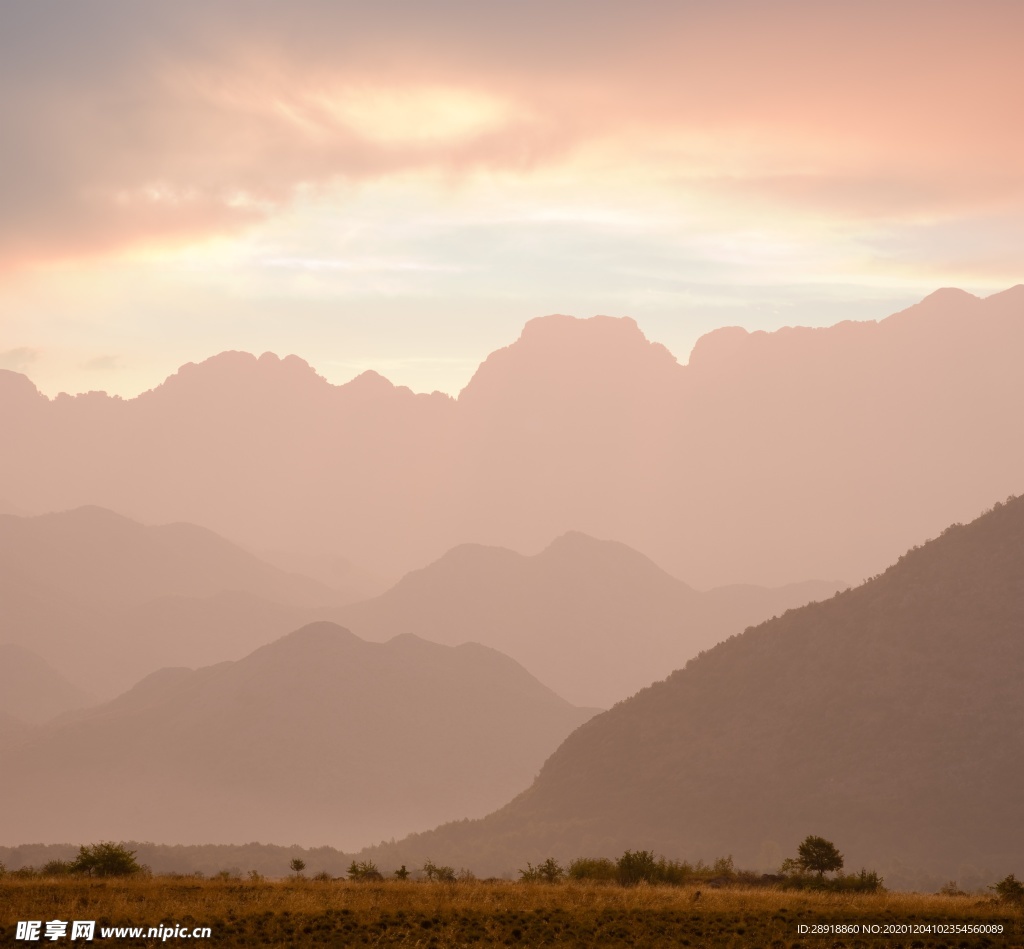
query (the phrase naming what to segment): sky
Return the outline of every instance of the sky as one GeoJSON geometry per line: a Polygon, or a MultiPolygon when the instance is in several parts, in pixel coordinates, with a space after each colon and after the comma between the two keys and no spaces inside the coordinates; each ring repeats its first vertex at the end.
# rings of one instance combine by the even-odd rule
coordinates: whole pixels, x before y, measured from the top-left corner
{"type": "Polygon", "coordinates": [[[695,2],[384,0],[372,4],[325,0],[140,3],[129,0],[10,0],[0,9],[0,367],[24,372],[48,395],[101,389],[128,397],[155,385],[181,365],[227,349],[298,354],[336,384],[370,368],[417,391],[459,392],[486,354],[515,340],[526,320],[549,313],[629,315],[684,362],[698,336],[723,324],[759,329],[881,318],[946,285],[985,295],[1024,281],[1024,56],[1024,5],[1016,0],[861,2],[726,0],[695,2]]]}

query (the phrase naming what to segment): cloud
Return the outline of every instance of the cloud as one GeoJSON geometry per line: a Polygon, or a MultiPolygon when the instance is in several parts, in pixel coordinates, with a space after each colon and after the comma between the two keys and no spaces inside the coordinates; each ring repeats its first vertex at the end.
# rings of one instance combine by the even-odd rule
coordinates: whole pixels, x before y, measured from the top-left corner
{"type": "Polygon", "coordinates": [[[86,361],[82,364],[82,368],[91,371],[104,373],[117,371],[123,368],[121,364],[121,356],[114,354],[97,356],[86,361]]]}
{"type": "Polygon", "coordinates": [[[367,4],[314,0],[155,4],[114,0],[100,5],[3,4],[0,8],[0,125],[4,130],[4,173],[0,181],[0,256],[7,264],[188,242],[247,229],[282,211],[296,195],[337,181],[364,182],[411,171],[456,177],[495,169],[528,177],[540,168],[570,164],[590,154],[594,188],[617,176],[682,197],[700,191],[739,206],[747,199],[859,216],[947,213],[1020,197],[1024,139],[1017,116],[1024,112],[1024,67],[1015,46],[1024,26],[1024,5],[1006,0],[965,5],[929,2],[836,4],[736,1],[621,4],[606,2],[474,4],[461,0],[367,4]]]}
{"type": "Polygon", "coordinates": [[[0,369],[11,370],[24,373],[41,355],[40,350],[27,347],[19,347],[0,352],[0,369]]]}

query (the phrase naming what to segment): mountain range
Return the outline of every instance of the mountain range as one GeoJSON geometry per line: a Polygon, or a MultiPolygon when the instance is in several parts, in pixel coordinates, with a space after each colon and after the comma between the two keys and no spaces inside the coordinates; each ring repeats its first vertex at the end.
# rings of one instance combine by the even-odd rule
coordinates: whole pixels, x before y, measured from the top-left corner
{"type": "Polygon", "coordinates": [[[930,887],[951,879],[994,880],[1019,868],[1024,857],[1024,826],[1019,819],[1020,789],[1024,780],[1024,498],[1013,498],[967,525],[955,524],[933,540],[911,550],[881,575],[825,601],[795,609],[729,639],[575,731],[551,757],[531,787],[485,820],[456,823],[369,852],[376,860],[415,863],[421,856],[499,873],[553,856],[562,860],[581,855],[616,857],[627,849],[647,849],[691,861],[732,855],[738,866],[774,869],[810,833],[836,842],[850,868],[880,869],[896,883],[924,874],[930,887]]]}
{"type": "MultiPolygon", "coordinates": [[[[63,677],[48,663],[30,650],[13,643],[0,643],[0,714],[19,719],[24,723],[39,724],[64,712],[94,704],[95,698],[63,677]]],[[[0,734],[6,730],[0,722],[0,734]]]]}
{"type": "Polygon", "coordinates": [[[24,375],[0,371],[0,436],[7,450],[0,471],[0,496],[20,510],[38,512],[101,504],[147,523],[198,523],[251,549],[293,556],[345,558],[359,570],[393,581],[461,544],[474,543],[533,553],[567,530],[614,538],[650,556],[672,574],[702,587],[741,582],[775,586],[824,576],[856,581],[879,570],[909,545],[1016,489],[1024,462],[1024,443],[1012,437],[1024,391],[1017,355],[1024,349],[1024,285],[983,299],[949,288],[881,321],[750,333],[738,328],[718,329],[699,340],[684,366],[627,318],[550,316],[529,321],[515,343],[488,356],[456,400],[440,393],[417,395],[370,371],[343,385],[331,385],[299,358],[227,353],[184,367],[154,389],[126,400],[99,393],[45,398],[24,375]]]}
{"type": "Polygon", "coordinates": [[[92,507],[36,517],[0,516],[0,588],[5,609],[0,618],[0,642],[9,641],[10,660],[0,678],[0,708],[29,722],[40,722],[64,710],[88,704],[86,693],[108,700],[165,665],[195,667],[240,657],[314,619],[339,622],[367,640],[385,641],[407,632],[449,646],[474,641],[508,654],[573,704],[605,708],[674,670],[697,652],[750,624],[795,605],[830,595],[838,585],[814,581],[773,590],[737,586],[699,593],[661,570],[650,559],[620,543],[567,533],[539,554],[529,558],[506,549],[463,544],[421,570],[412,572],[378,598],[342,605],[342,594],[306,577],[282,572],[203,528],[185,524],[145,526],[104,509],[92,507]]]}
{"type": "MultiPolygon", "coordinates": [[[[311,579],[277,569],[204,528],[184,523],[148,527],[102,508],[90,507],[34,517],[0,516],[0,641],[28,649],[76,688],[100,698],[111,698],[158,668],[168,665],[202,665],[238,657],[314,619],[333,619],[343,594],[311,579]]],[[[36,722],[49,706],[40,692],[12,687],[3,693],[11,704],[7,711],[36,722]]]]}
{"type": "Polygon", "coordinates": [[[704,649],[753,623],[809,601],[829,597],[843,584],[810,581],[776,589],[733,586],[700,593],[664,571],[647,557],[619,542],[597,540],[577,531],[560,536],[537,555],[524,556],[509,549],[461,544],[427,567],[411,572],[389,590],[375,598],[339,608],[341,622],[365,639],[383,640],[400,633],[412,633],[435,642],[452,645],[474,640],[509,655],[574,704],[606,708],[670,673],[704,649]]]}
{"type": "Polygon", "coordinates": [[[199,669],[167,668],[154,673],[117,699],[11,736],[4,750],[5,773],[19,776],[0,787],[0,839],[57,843],[73,840],[134,839],[178,843],[240,843],[256,840],[354,848],[454,818],[486,813],[528,784],[551,751],[597,710],[573,707],[538,682],[513,660],[475,643],[450,648],[403,635],[383,644],[365,642],[336,624],[312,623],[240,659],[199,669]]]}

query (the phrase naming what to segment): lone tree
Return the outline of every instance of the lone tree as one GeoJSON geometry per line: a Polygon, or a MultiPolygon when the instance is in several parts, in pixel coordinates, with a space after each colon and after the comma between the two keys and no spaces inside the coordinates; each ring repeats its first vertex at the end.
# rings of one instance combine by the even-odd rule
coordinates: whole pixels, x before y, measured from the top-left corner
{"type": "Polygon", "coordinates": [[[306,867],[306,863],[302,860],[298,858],[290,860],[290,868],[298,877],[306,867]]]}
{"type": "Polygon", "coordinates": [[[129,850],[125,845],[111,842],[101,842],[90,846],[84,845],[80,847],[79,856],[68,866],[71,872],[100,877],[115,876],[128,876],[142,872],[146,869],[135,861],[135,851],[129,850]]]}
{"type": "Polygon", "coordinates": [[[837,849],[833,843],[819,836],[807,836],[799,846],[796,864],[803,872],[816,872],[820,878],[826,873],[842,869],[844,862],[843,856],[837,849]]]}

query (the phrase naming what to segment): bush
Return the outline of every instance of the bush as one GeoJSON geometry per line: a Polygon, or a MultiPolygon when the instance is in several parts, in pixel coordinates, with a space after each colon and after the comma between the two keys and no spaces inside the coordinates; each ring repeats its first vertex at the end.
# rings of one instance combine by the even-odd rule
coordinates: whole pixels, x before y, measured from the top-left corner
{"type": "Polygon", "coordinates": [[[40,868],[41,875],[48,876],[61,876],[68,875],[74,872],[72,862],[58,859],[49,861],[40,868]]]}
{"type": "Polygon", "coordinates": [[[660,882],[661,876],[659,865],[651,851],[626,851],[619,859],[617,863],[617,872],[618,882],[624,886],[632,886],[642,882],[651,883],[660,882]]]}
{"type": "Polygon", "coordinates": [[[135,859],[135,851],[128,850],[124,845],[110,842],[102,842],[91,846],[81,845],[78,857],[71,863],[71,872],[100,877],[128,876],[144,872],[147,868],[139,865],[135,859]]]}
{"type": "Polygon", "coordinates": [[[883,888],[883,880],[876,872],[863,869],[856,874],[838,875],[830,879],[824,879],[823,876],[797,873],[790,873],[782,882],[783,888],[798,890],[814,890],[824,892],[852,893],[857,892],[880,892],[883,888]]]}
{"type": "Polygon", "coordinates": [[[577,858],[570,863],[567,871],[569,879],[579,881],[615,882],[617,878],[617,866],[612,860],[605,858],[577,858]]]}
{"type": "Polygon", "coordinates": [[[548,858],[536,867],[527,862],[527,870],[519,870],[521,882],[532,882],[557,883],[563,876],[565,871],[554,858],[548,858]]]}
{"type": "Polygon", "coordinates": [[[400,868],[394,871],[394,876],[399,880],[407,880],[410,875],[410,873],[403,863],[400,868]]]}
{"type": "Polygon", "coordinates": [[[862,869],[856,874],[839,875],[829,882],[828,889],[837,892],[880,892],[883,888],[883,879],[874,871],[869,871],[862,869]]]}
{"type": "Polygon", "coordinates": [[[361,862],[353,861],[347,871],[348,879],[357,882],[363,882],[380,881],[384,878],[373,861],[365,861],[361,862]]]}
{"type": "Polygon", "coordinates": [[[989,888],[994,890],[1001,901],[1013,904],[1024,904],[1024,882],[1017,880],[1014,874],[1011,874],[989,888]]]}
{"type": "Polygon", "coordinates": [[[457,877],[454,869],[449,866],[437,866],[429,859],[422,868],[429,882],[438,882],[453,883],[457,881],[457,877]]]}

